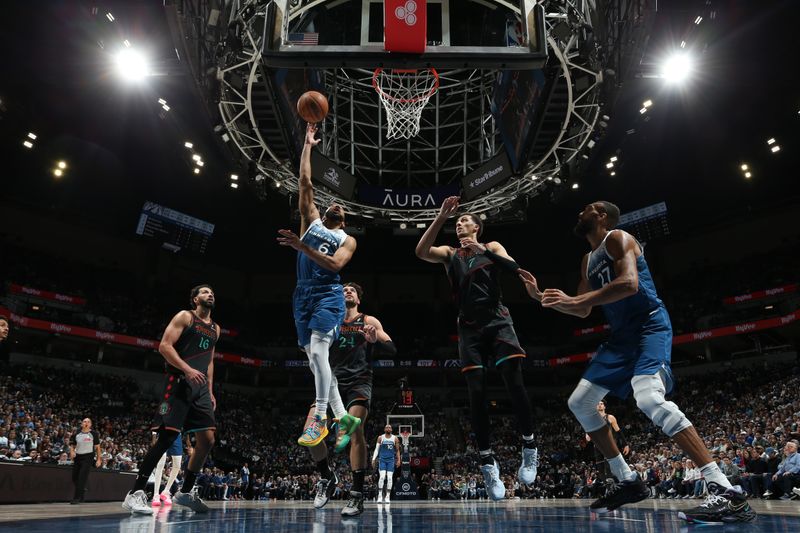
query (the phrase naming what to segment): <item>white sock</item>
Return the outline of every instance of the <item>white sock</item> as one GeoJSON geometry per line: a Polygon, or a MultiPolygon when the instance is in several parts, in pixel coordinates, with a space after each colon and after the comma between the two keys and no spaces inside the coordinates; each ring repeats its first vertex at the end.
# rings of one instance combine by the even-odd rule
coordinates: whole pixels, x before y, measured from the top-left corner
{"type": "Polygon", "coordinates": [[[182,456],[171,456],[172,463],[170,472],[167,483],[165,487],[164,492],[168,492],[176,480],[181,466],[182,456]]]}
{"type": "Polygon", "coordinates": [[[346,410],[338,390],[338,382],[334,374],[332,376],[331,385],[329,395],[329,404],[334,414],[334,417],[340,419],[347,414],[346,410]]]}
{"type": "Polygon", "coordinates": [[[732,484],[728,480],[726,476],[722,473],[718,465],[714,461],[701,467],[701,472],[707,483],[716,483],[726,489],[732,488],[732,484]]]}
{"type": "Polygon", "coordinates": [[[166,460],[166,453],[161,456],[161,457],[154,471],[154,499],[157,498],[160,493],[160,485],[162,480],[163,470],[166,460]]]}
{"type": "Polygon", "coordinates": [[[621,453],[615,457],[607,460],[613,475],[621,481],[630,481],[636,478],[636,474],[632,472],[621,453]]]}

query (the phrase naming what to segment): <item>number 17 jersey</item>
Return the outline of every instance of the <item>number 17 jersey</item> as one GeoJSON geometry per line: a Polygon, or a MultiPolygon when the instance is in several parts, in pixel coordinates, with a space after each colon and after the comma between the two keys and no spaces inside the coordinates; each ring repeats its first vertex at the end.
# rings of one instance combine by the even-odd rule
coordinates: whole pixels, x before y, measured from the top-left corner
{"type": "MultiPolygon", "coordinates": [[[[639,245],[642,251],[636,260],[636,264],[638,275],[638,290],[636,294],[602,306],[613,335],[631,328],[635,328],[640,325],[655,311],[664,306],[658,296],[653,279],[643,253],[643,246],[639,245]]],[[[598,290],[615,279],[614,260],[607,251],[606,242],[610,231],[597,249],[591,252],[587,264],[587,270],[586,275],[592,290],[598,290]]]]}

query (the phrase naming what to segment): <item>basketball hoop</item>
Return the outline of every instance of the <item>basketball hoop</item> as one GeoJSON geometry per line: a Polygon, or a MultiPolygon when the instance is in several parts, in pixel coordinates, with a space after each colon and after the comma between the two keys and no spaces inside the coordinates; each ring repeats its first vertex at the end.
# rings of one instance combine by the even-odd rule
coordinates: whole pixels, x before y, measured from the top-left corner
{"type": "Polygon", "coordinates": [[[439,89],[439,75],[434,68],[418,69],[390,69],[376,68],[373,75],[373,86],[378,94],[386,112],[387,118],[387,138],[392,139],[404,138],[409,139],[419,134],[421,113],[431,97],[439,89]]]}
{"type": "Polygon", "coordinates": [[[404,431],[400,433],[401,439],[404,446],[408,446],[410,438],[411,438],[411,433],[408,431],[404,431]]]}

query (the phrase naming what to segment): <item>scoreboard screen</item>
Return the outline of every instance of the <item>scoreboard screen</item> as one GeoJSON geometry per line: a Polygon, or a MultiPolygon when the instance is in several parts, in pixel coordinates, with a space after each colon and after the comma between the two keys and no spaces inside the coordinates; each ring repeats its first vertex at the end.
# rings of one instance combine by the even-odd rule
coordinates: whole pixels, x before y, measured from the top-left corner
{"type": "Polygon", "coordinates": [[[143,206],[136,229],[136,234],[161,241],[163,247],[171,251],[176,252],[183,250],[187,250],[197,253],[204,253],[207,247],[208,242],[213,233],[215,225],[156,203],[147,201],[143,206]]]}
{"type": "Polygon", "coordinates": [[[633,235],[642,243],[669,235],[670,231],[667,219],[667,208],[666,203],[662,202],[632,212],[626,213],[621,215],[618,225],[619,228],[624,229],[633,235]]]}

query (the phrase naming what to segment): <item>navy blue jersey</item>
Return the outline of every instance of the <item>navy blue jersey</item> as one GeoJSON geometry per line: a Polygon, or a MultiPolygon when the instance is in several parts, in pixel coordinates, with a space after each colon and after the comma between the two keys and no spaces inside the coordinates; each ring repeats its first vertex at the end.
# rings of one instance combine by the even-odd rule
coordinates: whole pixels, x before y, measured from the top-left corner
{"type": "MultiPolygon", "coordinates": [[[[348,236],[342,229],[331,230],[325,227],[321,220],[317,217],[309,226],[305,233],[301,238],[302,242],[328,256],[333,256],[348,236]]],[[[298,252],[297,261],[297,275],[298,285],[310,282],[316,284],[340,284],[340,277],[338,273],[322,268],[303,252],[298,252]]]]}
{"type": "Polygon", "coordinates": [[[396,456],[395,443],[395,437],[393,436],[387,438],[384,433],[380,438],[379,461],[394,461],[396,456]]]}
{"type": "MultiPolygon", "coordinates": [[[[654,283],[643,253],[642,246],[642,254],[637,257],[636,262],[638,274],[638,290],[636,294],[602,306],[612,332],[623,330],[627,326],[641,323],[649,314],[662,307],[663,303],[658,297],[654,283]]],[[[607,252],[606,241],[611,232],[609,232],[598,248],[590,253],[587,266],[587,278],[592,290],[598,290],[615,279],[614,261],[607,252]]]]}

